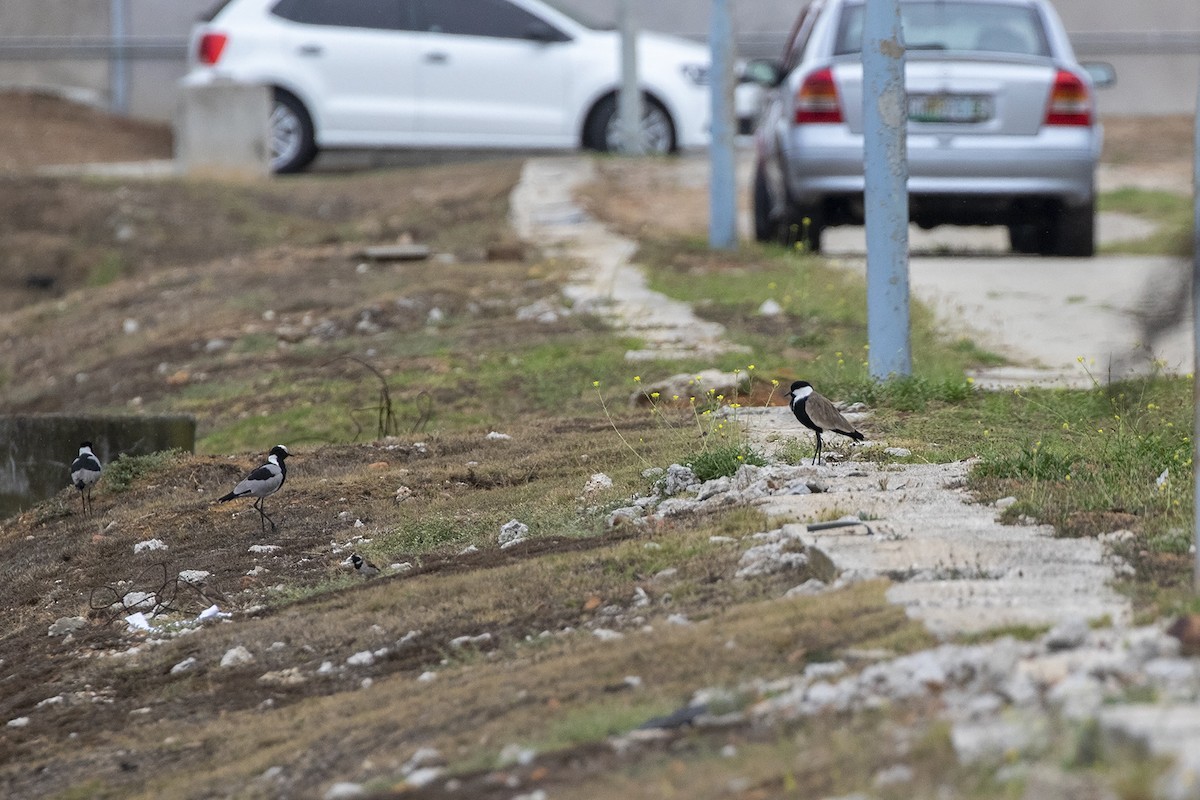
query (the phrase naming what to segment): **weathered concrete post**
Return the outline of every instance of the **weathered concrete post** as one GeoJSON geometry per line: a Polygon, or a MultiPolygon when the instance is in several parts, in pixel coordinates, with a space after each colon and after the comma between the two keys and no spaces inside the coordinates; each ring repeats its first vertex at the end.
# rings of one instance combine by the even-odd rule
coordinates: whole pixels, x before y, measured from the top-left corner
{"type": "Polygon", "coordinates": [[[898,0],[869,0],[865,5],[863,40],[863,102],[865,149],[865,221],[867,250],[868,364],[870,375],[877,379],[911,375],[908,266],[908,216],[906,136],[907,114],[904,75],[904,50],[898,0]]]}
{"type": "Polygon", "coordinates": [[[267,86],[226,82],[185,88],[176,128],[176,163],[184,174],[245,179],[257,179],[269,176],[271,155],[270,134],[271,92],[267,86]]]}

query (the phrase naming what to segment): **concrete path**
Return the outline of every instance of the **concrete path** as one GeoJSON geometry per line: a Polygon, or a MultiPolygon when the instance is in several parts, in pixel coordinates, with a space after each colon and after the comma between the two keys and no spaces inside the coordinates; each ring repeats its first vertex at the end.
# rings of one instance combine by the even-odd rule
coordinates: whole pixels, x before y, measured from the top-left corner
{"type": "MultiPolygon", "coordinates": [[[[812,544],[826,553],[841,571],[862,576],[887,576],[896,581],[889,596],[938,634],[950,635],[1012,625],[1049,625],[1069,619],[1126,621],[1130,614],[1129,604],[1108,586],[1114,575],[1099,541],[1055,539],[1047,526],[1007,526],[996,523],[997,508],[975,505],[961,488],[967,464],[883,466],[851,462],[815,468],[816,476],[829,486],[829,492],[771,500],[764,509],[770,516],[802,522],[851,514],[877,522],[889,533],[868,535],[865,529],[846,529],[811,535],[812,544]]],[[[698,319],[688,306],[646,289],[644,274],[630,261],[637,245],[590,218],[573,200],[571,188],[591,178],[593,167],[587,156],[530,159],[511,200],[513,223],[519,235],[560,256],[581,264],[565,291],[577,306],[602,313],[617,327],[646,340],[646,349],[627,354],[633,359],[654,355],[705,355],[723,351],[722,327],[698,319]]],[[[788,438],[808,437],[785,407],[741,409],[738,414],[750,442],[767,454],[788,438]]]]}
{"type": "MultiPolygon", "coordinates": [[[[1057,539],[1051,526],[999,524],[999,508],[975,503],[964,488],[969,467],[967,463],[899,465],[833,461],[813,468],[814,478],[828,488],[822,493],[769,497],[760,508],[775,521],[801,523],[852,516],[866,521],[868,525],[807,532],[803,540],[826,554],[846,577],[887,577],[894,582],[887,596],[940,637],[1015,626],[1048,627],[1075,620],[1127,623],[1131,617],[1130,603],[1110,587],[1118,562],[1106,555],[1106,544],[1098,539],[1057,539]]],[[[738,418],[751,445],[769,455],[792,438],[807,444],[812,440],[786,407],[739,409],[738,418]]]]}
{"type": "Polygon", "coordinates": [[[520,238],[538,243],[543,251],[581,264],[564,292],[576,308],[606,318],[617,328],[643,339],[644,348],[626,353],[626,358],[632,361],[660,358],[703,357],[738,349],[726,340],[724,326],[698,319],[689,305],[649,289],[644,273],[631,261],[638,247],[634,241],[609,230],[585,213],[574,200],[573,188],[594,179],[593,161],[585,155],[528,159],[518,185],[513,191],[510,204],[513,225],[520,238]]]}

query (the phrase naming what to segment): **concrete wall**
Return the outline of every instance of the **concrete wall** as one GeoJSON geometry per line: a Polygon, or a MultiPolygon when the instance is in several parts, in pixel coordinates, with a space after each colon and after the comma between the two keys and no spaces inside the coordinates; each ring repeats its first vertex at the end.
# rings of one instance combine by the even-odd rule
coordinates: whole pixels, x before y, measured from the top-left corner
{"type": "MultiPolygon", "coordinates": [[[[102,105],[112,104],[114,70],[109,59],[74,50],[72,59],[57,59],[45,50],[35,57],[24,56],[20,46],[35,38],[43,44],[61,44],[64,49],[81,39],[103,39],[110,34],[109,17],[114,3],[125,3],[131,41],[141,45],[137,58],[126,65],[130,115],[166,121],[174,117],[178,102],[177,82],[184,73],[186,37],[193,21],[216,0],[1,0],[0,5],[0,85],[38,85],[70,88],[102,105]]],[[[1110,61],[1118,70],[1118,86],[1100,93],[1103,113],[1125,114],[1193,113],[1200,79],[1200,3],[1196,0],[1143,0],[1134,6],[1127,0],[1057,0],[1056,4],[1081,59],[1110,61]]],[[[803,0],[732,0],[740,55],[747,57],[777,57],[803,0]]],[[[710,0],[634,0],[633,6],[643,28],[671,32],[699,40],[708,38],[710,0]]],[[[591,18],[614,22],[621,0],[561,0],[591,18]]]]}

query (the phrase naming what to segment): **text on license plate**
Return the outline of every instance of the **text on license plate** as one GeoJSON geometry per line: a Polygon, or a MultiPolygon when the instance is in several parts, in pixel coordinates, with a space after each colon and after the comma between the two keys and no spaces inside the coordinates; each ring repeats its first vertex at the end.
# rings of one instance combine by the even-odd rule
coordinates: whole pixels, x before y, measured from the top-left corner
{"type": "Polygon", "coordinates": [[[985,95],[931,94],[927,95],[910,95],[908,99],[909,119],[918,122],[939,122],[962,123],[979,122],[992,118],[992,105],[991,98],[985,95]]]}

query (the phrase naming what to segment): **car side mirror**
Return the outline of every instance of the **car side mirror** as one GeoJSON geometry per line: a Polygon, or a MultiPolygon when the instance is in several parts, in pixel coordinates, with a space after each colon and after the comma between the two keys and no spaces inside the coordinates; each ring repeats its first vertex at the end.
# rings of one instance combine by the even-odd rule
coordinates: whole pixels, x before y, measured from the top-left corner
{"type": "Polygon", "coordinates": [[[757,59],[747,62],[742,75],[742,81],[751,82],[769,88],[775,88],[781,84],[785,76],[782,64],[776,61],[767,59],[757,59]]]}
{"type": "Polygon", "coordinates": [[[1081,66],[1090,75],[1093,85],[1097,88],[1108,88],[1116,84],[1116,71],[1112,64],[1105,62],[1082,62],[1081,66]]]}

